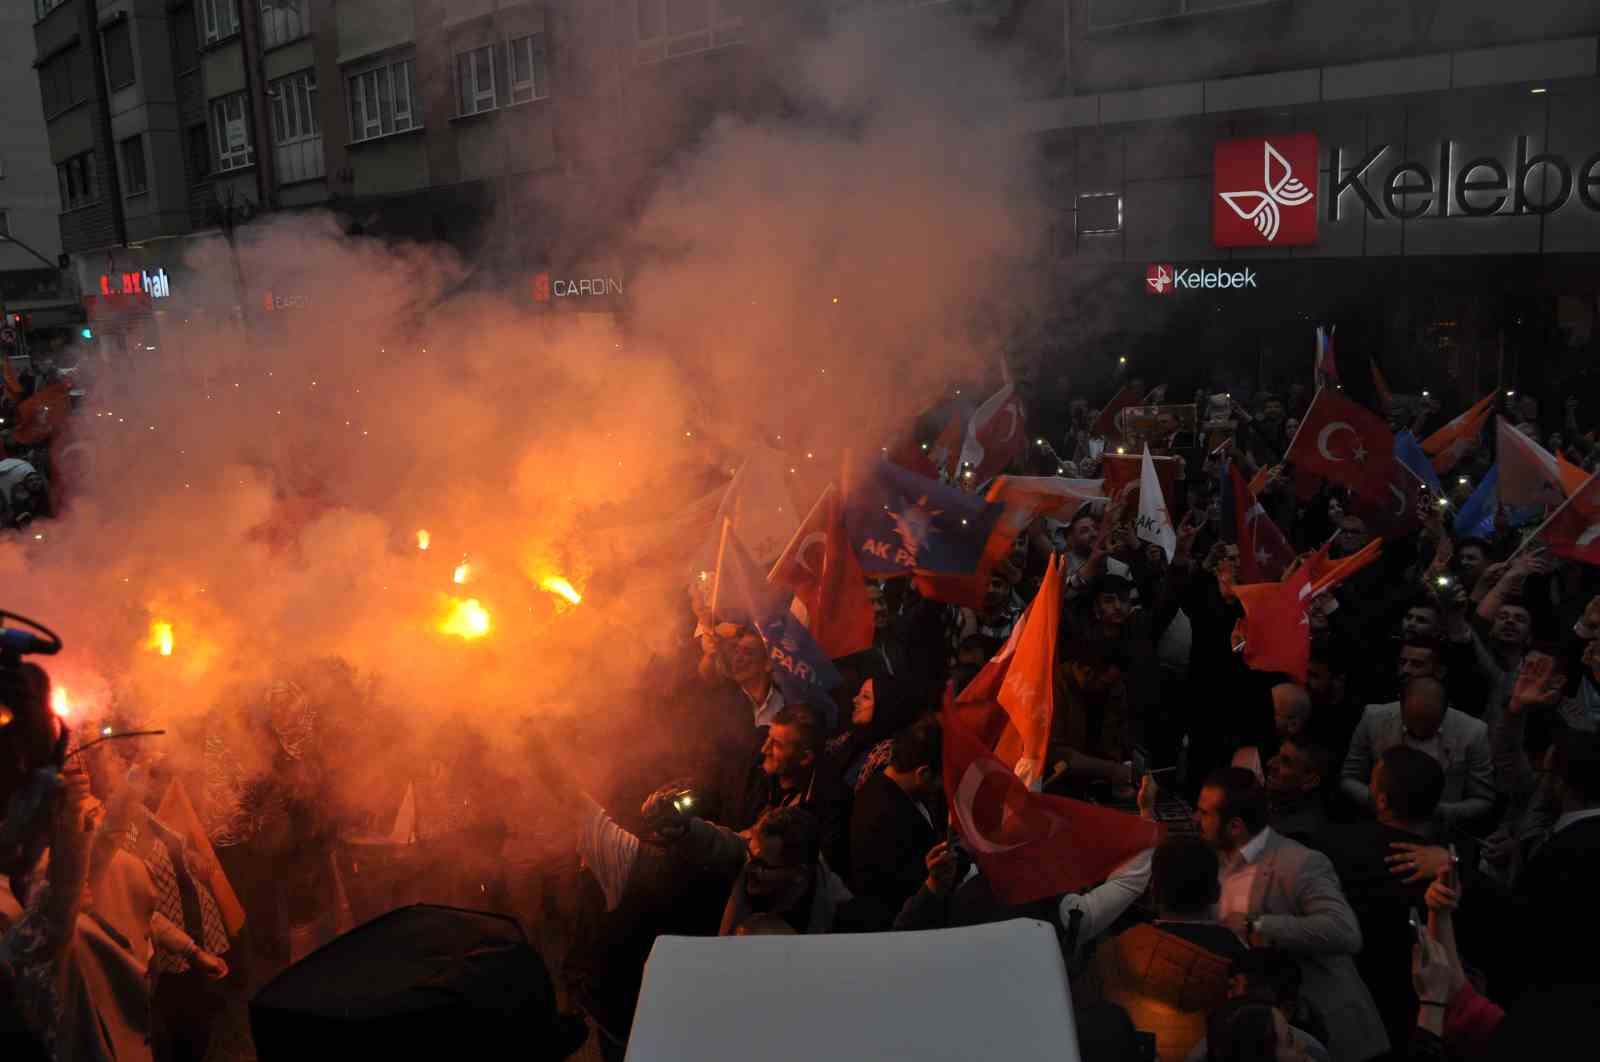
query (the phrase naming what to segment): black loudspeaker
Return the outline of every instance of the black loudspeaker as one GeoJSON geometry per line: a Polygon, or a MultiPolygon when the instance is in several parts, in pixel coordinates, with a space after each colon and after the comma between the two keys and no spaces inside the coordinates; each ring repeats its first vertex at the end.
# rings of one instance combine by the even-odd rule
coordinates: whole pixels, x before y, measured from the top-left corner
{"type": "Polygon", "coordinates": [[[588,1031],[581,1017],[559,1014],[549,971],[516,922],[508,916],[432,905],[416,905],[393,910],[339,937],[288,968],[257,992],[249,1004],[251,1027],[259,1062],[303,1062],[312,1057],[471,1059],[513,1057],[522,1060],[562,1060],[582,1046],[588,1031]]]}

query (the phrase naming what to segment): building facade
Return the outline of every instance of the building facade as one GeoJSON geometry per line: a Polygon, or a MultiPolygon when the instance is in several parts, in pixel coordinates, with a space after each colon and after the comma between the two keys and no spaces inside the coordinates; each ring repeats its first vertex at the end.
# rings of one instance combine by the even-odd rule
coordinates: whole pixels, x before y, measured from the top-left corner
{"type": "Polygon", "coordinates": [[[1510,6],[1482,0],[1205,0],[1070,0],[1063,15],[1063,93],[1038,102],[1030,115],[1060,213],[1054,257],[1059,316],[1079,341],[1106,359],[1128,356],[1158,377],[1170,362],[1208,366],[1205,384],[1308,378],[1314,325],[1336,324],[1341,359],[1365,387],[1370,356],[1399,390],[1443,389],[1447,402],[1466,402],[1499,385],[1535,391],[1557,418],[1559,398],[1587,378],[1600,334],[1600,7],[1545,0],[1510,6]]]}

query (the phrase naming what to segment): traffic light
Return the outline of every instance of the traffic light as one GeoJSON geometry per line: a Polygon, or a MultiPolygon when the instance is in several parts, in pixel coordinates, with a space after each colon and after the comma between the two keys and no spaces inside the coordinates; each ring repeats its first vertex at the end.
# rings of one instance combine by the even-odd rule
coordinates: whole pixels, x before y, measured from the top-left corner
{"type": "Polygon", "coordinates": [[[80,335],[83,340],[93,340],[93,331],[89,326],[85,326],[80,329],[80,335]]]}

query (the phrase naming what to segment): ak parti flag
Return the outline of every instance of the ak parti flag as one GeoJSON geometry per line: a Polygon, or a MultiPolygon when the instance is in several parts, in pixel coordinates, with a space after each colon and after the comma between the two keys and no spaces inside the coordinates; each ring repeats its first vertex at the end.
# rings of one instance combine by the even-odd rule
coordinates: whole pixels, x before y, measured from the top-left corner
{"type": "Polygon", "coordinates": [[[711,604],[714,618],[753,627],[760,635],[770,658],[773,677],[788,703],[805,702],[828,712],[834,704],[829,692],[842,683],[843,678],[790,608],[792,594],[788,589],[767,583],[727,522],[724,527],[711,604]]]}
{"type": "Polygon", "coordinates": [[[767,577],[770,583],[788,587],[805,610],[805,625],[825,655],[835,660],[870,648],[874,640],[874,611],[866,589],[864,575],[843,526],[838,490],[829,484],[767,577]]]}
{"type": "Polygon", "coordinates": [[[1390,481],[1394,439],[1385,422],[1374,413],[1332,389],[1322,388],[1315,396],[1284,459],[1296,467],[1352,489],[1361,497],[1376,499],[1383,497],[1390,481]]]}
{"type": "Polygon", "coordinates": [[[1499,467],[1499,496],[1501,504],[1509,506],[1542,505],[1559,505],[1588,479],[1586,474],[1576,467],[1550,453],[1501,416],[1497,421],[1497,463],[1499,467]]]}
{"type": "Polygon", "coordinates": [[[1035,792],[964,725],[955,705],[947,705],[944,715],[943,742],[945,787],[955,825],[983,874],[1003,902],[1018,906],[1101,882],[1129,858],[1157,844],[1162,833],[1157,823],[1088,803],[1035,792]]]}
{"type": "Polygon", "coordinates": [[[1448,473],[1481,435],[1493,410],[1493,402],[1498,392],[1491,392],[1468,409],[1422,440],[1420,445],[1424,453],[1428,455],[1436,472],[1440,474],[1448,473]]]}
{"type": "Polygon", "coordinates": [[[1063,589],[1059,558],[1053,554],[1038,592],[1021,617],[1001,651],[991,658],[955,700],[954,711],[974,734],[980,737],[999,759],[1030,787],[1041,780],[1054,710],[1055,670],[1063,589]]]}
{"type": "Polygon", "coordinates": [[[843,518],[850,542],[866,575],[887,577],[912,573],[975,574],[1004,507],[937,481],[919,476],[882,459],[871,461],[849,461],[843,499],[843,518]]]}

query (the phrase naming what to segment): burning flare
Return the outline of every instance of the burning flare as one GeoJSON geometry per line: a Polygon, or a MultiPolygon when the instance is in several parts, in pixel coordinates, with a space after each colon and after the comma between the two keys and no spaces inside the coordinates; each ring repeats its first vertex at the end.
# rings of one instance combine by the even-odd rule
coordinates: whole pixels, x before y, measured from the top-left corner
{"type": "Polygon", "coordinates": [[[572,605],[577,605],[581,603],[582,597],[569,581],[563,577],[554,574],[543,577],[540,581],[541,588],[562,598],[572,605]]]}
{"type": "Polygon", "coordinates": [[[454,569],[453,578],[454,583],[458,585],[464,585],[471,577],[472,573],[470,564],[463,562],[454,569]]]}
{"type": "Polygon", "coordinates": [[[174,644],[174,633],[172,623],[158,620],[152,622],[146,648],[157,651],[161,656],[172,656],[174,644]]]}
{"type": "Polygon", "coordinates": [[[416,533],[416,539],[419,550],[423,551],[427,551],[430,545],[431,539],[430,533],[426,530],[418,530],[416,533]]]}
{"type": "Polygon", "coordinates": [[[54,714],[63,719],[67,718],[71,713],[71,705],[68,693],[64,687],[55,686],[51,694],[51,706],[54,714]]]}
{"type": "Polygon", "coordinates": [[[438,626],[439,632],[469,640],[477,640],[488,635],[493,627],[490,616],[477,599],[463,599],[450,598],[448,610],[438,626]]]}

